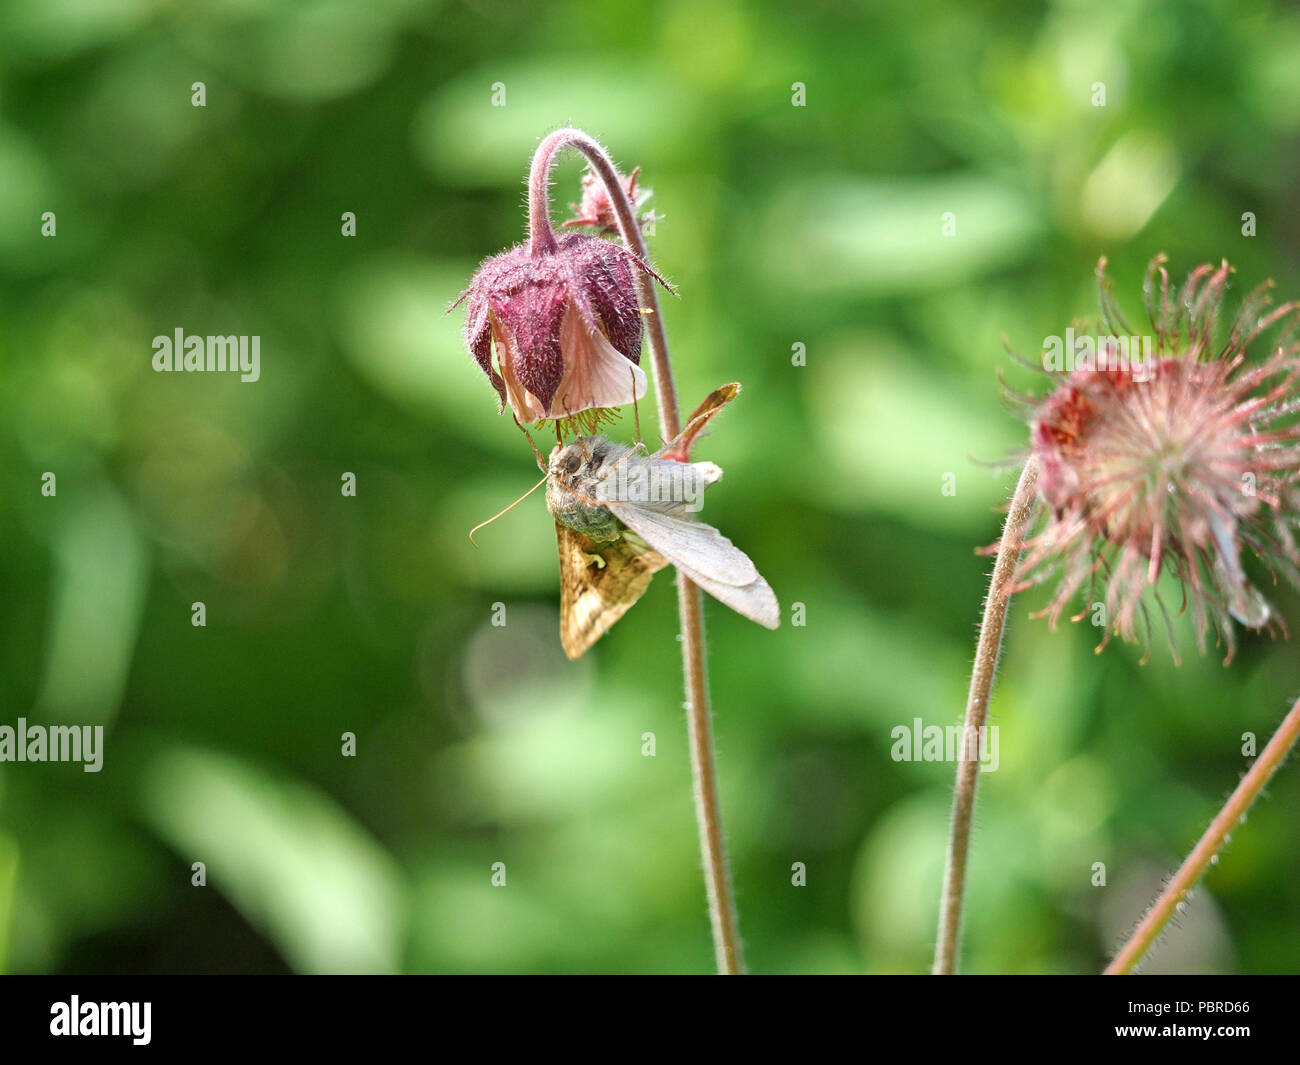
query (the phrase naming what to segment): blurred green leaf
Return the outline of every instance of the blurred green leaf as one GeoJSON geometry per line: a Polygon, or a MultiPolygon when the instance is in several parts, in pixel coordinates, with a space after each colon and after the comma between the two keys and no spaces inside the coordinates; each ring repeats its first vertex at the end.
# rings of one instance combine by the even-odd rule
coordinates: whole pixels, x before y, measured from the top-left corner
{"type": "Polygon", "coordinates": [[[196,748],[171,747],[159,752],[145,767],[139,782],[140,814],[178,853],[177,876],[188,881],[192,861],[205,862],[208,888],[224,893],[249,921],[266,933],[295,971],[309,973],[390,973],[399,969],[407,898],[403,876],[383,849],[340,808],[318,790],[292,780],[278,779],[237,759],[196,748]]]}

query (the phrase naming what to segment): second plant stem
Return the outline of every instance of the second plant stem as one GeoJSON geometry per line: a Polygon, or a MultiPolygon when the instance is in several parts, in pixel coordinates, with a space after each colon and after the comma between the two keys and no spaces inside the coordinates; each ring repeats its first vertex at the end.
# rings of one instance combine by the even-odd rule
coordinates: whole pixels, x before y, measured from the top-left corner
{"type": "Polygon", "coordinates": [[[940,902],[939,924],[932,973],[944,975],[955,973],[974,807],[980,764],[977,754],[981,731],[985,725],[1016,568],[1027,525],[1033,512],[1038,472],[1036,461],[1031,456],[1024,467],[1010,505],[993,568],[978,639],[957,766],[949,845],[940,902]]]}
{"type": "Polygon", "coordinates": [[[1129,975],[1203,874],[1252,803],[1300,738],[1300,701],[1298,701],[1178,871],[1106,970],[1107,975],[1129,975]]]}

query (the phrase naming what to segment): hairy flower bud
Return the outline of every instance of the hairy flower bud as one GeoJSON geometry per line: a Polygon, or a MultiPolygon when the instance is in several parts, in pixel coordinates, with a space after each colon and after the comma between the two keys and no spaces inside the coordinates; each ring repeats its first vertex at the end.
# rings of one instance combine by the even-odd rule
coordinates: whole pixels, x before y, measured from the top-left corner
{"type": "MultiPolygon", "coordinates": [[[[617,232],[617,218],[607,191],[596,173],[588,169],[582,176],[582,196],[580,204],[569,204],[576,217],[562,223],[563,227],[595,226],[601,233],[610,234],[617,232]]],[[[652,195],[652,190],[636,187],[641,167],[636,167],[629,176],[619,175],[619,180],[630,203],[636,208],[640,208],[652,195]]],[[[643,229],[653,217],[652,211],[640,220],[643,229]]]]}

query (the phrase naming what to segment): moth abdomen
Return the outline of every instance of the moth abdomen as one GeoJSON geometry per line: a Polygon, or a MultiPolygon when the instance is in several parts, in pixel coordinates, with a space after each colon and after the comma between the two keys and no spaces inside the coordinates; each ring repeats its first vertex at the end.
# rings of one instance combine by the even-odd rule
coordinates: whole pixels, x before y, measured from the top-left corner
{"type": "Polygon", "coordinates": [[[596,542],[606,542],[620,539],[625,529],[608,508],[598,504],[588,503],[559,486],[559,494],[565,495],[565,499],[553,501],[552,486],[548,486],[548,506],[554,518],[569,528],[596,542]]]}

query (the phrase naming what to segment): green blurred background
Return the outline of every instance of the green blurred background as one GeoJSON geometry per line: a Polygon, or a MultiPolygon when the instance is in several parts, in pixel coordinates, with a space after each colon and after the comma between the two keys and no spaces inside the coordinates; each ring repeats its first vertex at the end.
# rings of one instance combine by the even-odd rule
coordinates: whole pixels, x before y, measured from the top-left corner
{"type": "MultiPolygon", "coordinates": [[[[468,543],[465,532],[534,483],[534,460],[460,342],[462,313],[443,314],[481,259],[523,238],[523,175],[539,136],[563,123],[584,126],[654,190],[653,259],[681,292],[664,307],[684,407],[733,378],[746,389],[698,451],[727,469],[703,514],[752,555],[785,604],[805,603],[807,624],[768,633],[708,601],[721,788],[748,961],[756,972],[922,972],[932,945],[953,767],[891,760],[894,726],[958,722],[988,564],[973,549],[994,541],[1014,468],[989,466],[1025,445],[1026,428],[1002,407],[996,373],[1027,385],[1000,340],[1027,354],[1095,307],[1093,264],[1109,255],[1121,304],[1138,319],[1143,266],[1164,249],[1175,273],[1228,256],[1243,288],[1269,277],[1299,296],[1300,17],[1292,5],[1256,3],[678,3],[338,2],[7,0],[0,7],[0,721],[103,723],[106,766],[0,764],[0,967],[16,972],[709,971],[712,962],[689,785],[672,582],[662,575],[638,607],[576,665],[560,652],[553,525],[537,495],[468,543]],[[151,337],[175,330],[262,336],[262,380],[151,372],[151,337]],[[57,472],[57,497],[41,497],[42,472],[57,472]],[[207,863],[208,887],[189,885],[196,860],[207,863]],[[492,863],[506,862],[507,887],[491,887],[492,863]]],[[[1184,665],[1119,644],[1095,658],[1096,629],[1028,620],[1046,589],[1016,601],[992,717],[1000,729],[1000,768],[981,783],[963,968],[978,972],[1096,972],[1240,777],[1242,733],[1270,734],[1300,682],[1295,643],[1244,634],[1237,662],[1198,656],[1184,626],[1184,665]]],[[[1297,971],[1300,773],[1291,765],[1252,814],[1150,968],[1180,971],[1297,971]]],[[[578,195],[579,160],[556,169],[556,219],[578,195]]],[[[1279,588],[1273,601],[1300,627],[1300,596],[1279,588]]]]}

